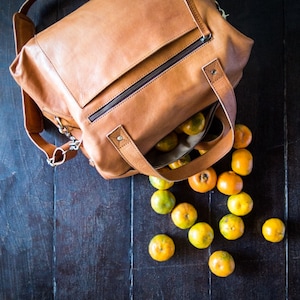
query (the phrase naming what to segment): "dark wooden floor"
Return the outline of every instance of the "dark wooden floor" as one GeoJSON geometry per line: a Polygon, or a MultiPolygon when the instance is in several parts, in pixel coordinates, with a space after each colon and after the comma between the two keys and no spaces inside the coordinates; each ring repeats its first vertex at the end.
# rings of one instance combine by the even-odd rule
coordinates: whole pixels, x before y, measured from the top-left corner
{"type": "MultiPolygon", "coordinates": [[[[261,299],[266,300],[299,299],[300,295],[300,139],[300,54],[300,24],[299,20],[300,2],[289,0],[219,0],[220,4],[230,15],[228,19],[232,24],[255,40],[255,45],[242,81],[236,90],[238,101],[238,121],[246,124],[252,129],[254,138],[250,147],[255,159],[254,171],[244,181],[245,190],[253,197],[255,205],[252,213],[244,218],[246,229],[244,236],[239,240],[230,242],[221,237],[217,228],[218,221],[226,212],[226,198],[215,191],[204,196],[191,191],[186,182],[177,183],[172,189],[178,202],[187,201],[197,206],[200,220],[209,222],[215,230],[215,240],[209,249],[199,251],[187,242],[187,232],[177,229],[171,224],[170,217],[156,215],[150,208],[150,197],[154,190],[144,175],[120,180],[104,181],[81,155],[55,170],[47,165],[42,154],[35,149],[24,132],[20,94],[17,86],[9,75],[8,67],[14,56],[11,17],[23,0],[8,0],[0,2],[0,127],[0,299],[39,299],[169,299],[261,299]],[[154,262],[147,253],[147,246],[151,237],[161,231],[173,237],[176,245],[176,255],[166,263],[154,262]],[[208,271],[207,262],[209,254],[216,249],[223,249],[232,253],[236,262],[236,272],[228,278],[217,278],[208,271]],[[288,226],[285,241],[277,244],[266,243],[261,234],[261,226],[266,218],[281,217],[288,226]]],[[[71,11],[84,1],[59,0],[38,1],[31,13],[41,29],[71,11]]],[[[215,166],[218,171],[229,168],[229,157],[215,166]]],[[[58,142],[59,137],[50,131],[46,137],[53,142],[58,142]]]]}

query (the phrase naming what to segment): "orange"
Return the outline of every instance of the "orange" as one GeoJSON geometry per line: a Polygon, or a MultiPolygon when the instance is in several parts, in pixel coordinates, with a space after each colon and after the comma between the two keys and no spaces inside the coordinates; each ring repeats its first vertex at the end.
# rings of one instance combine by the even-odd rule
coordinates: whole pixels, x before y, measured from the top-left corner
{"type": "Polygon", "coordinates": [[[230,212],[235,215],[240,216],[244,216],[251,212],[253,207],[253,201],[250,195],[245,192],[240,192],[240,193],[233,195],[229,196],[228,200],[227,201],[227,206],[230,212]]]}
{"type": "Polygon", "coordinates": [[[188,238],[191,244],[197,248],[199,249],[203,249],[209,247],[212,242],[214,238],[214,232],[212,228],[208,223],[204,222],[200,222],[195,224],[189,229],[188,234],[188,238]]]}
{"type": "Polygon", "coordinates": [[[175,245],[172,239],[168,235],[164,234],[158,234],[151,239],[149,244],[148,247],[148,251],[151,257],[155,260],[160,262],[165,261],[169,259],[174,255],[175,251],[175,245]]]}
{"type": "Polygon", "coordinates": [[[177,134],[173,131],[158,142],[155,146],[156,149],[162,152],[168,152],[172,150],[176,147],[178,143],[178,139],[177,134]]]}
{"type": "Polygon", "coordinates": [[[186,203],[181,203],[176,206],[172,211],[171,214],[171,218],[173,222],[178,228],[182,229],[186,229],[191,227],[196,221],[198,216],[197,211],[194,206],[190,204],[185,202],[186,203]]]}
{"type": "Polygon", "coordinates": [[[204,193],[209,191],[213,189],[216,185],[217,180],[217,176],[215,170],[211,167],[207,169],[188,178],[188,182],[190,186],[193,190],[197,192],[204,193]]]}
{"type": "Polygon", "coordinates": [[[190,118],[181,124],[178,129],[188,135],[196,135],[203,131],[205,126],[205,118],[202,112],[198,112],[190,118]]]}
{"type": "Polygon", "coordinates": [[[205,155],[203,154],[207,153],[208,150],[204,149],[200,149],[198,150],[200,154],[201,155],[205,155]]]}
{"type": "Polygon", "coordinates": [[[209,258],[208,264],[209,266],[210,271],[217,276],[222,277],[226,277],[233,273],[235,268],[235,263],[233,258],[227,251],[219,250],[214,252],[213,252],[209,258]]]}
{"type": "Polygon", "coordinates": [[[158,191],[154,192],[151,198],[150,203],[151,201],[151,206],[154,211],[159,214],[167,214],[172,211],[176,203],[176,199],[174,195],[170,191],[166,190],[156,190],[158,191]]]}
{"type": "Polygon", "coordinates": [[[251,143],[252,139],[252,133],[251,131],[246,125],[242,124],[237,124],[235,125],[234,134],[234,141],[233,148],[238,149],[245,148],[251,143]]]}
{"type": "Polygon", "coordinates": [[[226,195],[230,195],[237,194],[243,189],[243,181],[241,177],[239,175],[232,171],[226,171],[219,175],[217,181],[217,189],[222,193],[226,195]]]}
{"type": "Polygon", "coordinates": [[[278,218],[271,218],[267,220],[266,220],[262,227],[262,233],[265,239],[270,242],[276,243],[282,241],[284,237],[285,233],[285,224],[278,218]]]}
{"type": "Polygon", "coordinates": [[[239,238],[243,235],[244,231],[244,223],[241,217],[232,214],[228,214],[224,216],[223,216],[219,222],[219,228],[221,233],[226,239],[231,240],[235,240],[239,238]]]}
{"type": "Polygon", "coordinates": [[[172,169],[176,169],[187,164],[191,161],[191,158],[189,154],[187,154],[185,155],[176,161],[172,162],[174,163],[169,164],[169,167],[172,169]]]}
{"type": "Polygon", "coordinates": [[[152,186],[157,189],[160,190],[165,190],[171,188],[174,184],[174,182],[168,181],[164,179],[157,177],[153,176],[149,176],[149,180],[152,186]]]}
{"type": "Polygon", "coordinates": [[[253,157],[251,153],[251,152],[246,149],[237,149],[239,150],[235,150],[232,154],[231,167],[234,172],[240,175],[244,176],[248,175],[252,172],[253,164],[253,157]]]}

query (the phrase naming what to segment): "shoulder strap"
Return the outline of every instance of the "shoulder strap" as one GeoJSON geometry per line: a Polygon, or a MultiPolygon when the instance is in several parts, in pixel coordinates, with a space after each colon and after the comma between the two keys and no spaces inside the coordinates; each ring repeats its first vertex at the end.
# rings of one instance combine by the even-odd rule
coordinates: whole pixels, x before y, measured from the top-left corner
{"type": "MultiPolygon", "coordinates": [[[[55,165],[62,163],[67,160],[74,157],[77,153],[77,151],[69,151],[70,147],[70,143],[67,143],[60,147],[56,147],[56,146],[47,142],[40,134],[44,129],[43,116],[39,108],[30,96],[23,90],[21,91],[23,102],[24,128],[32,141],[46,156],[49,163],[55,165]]],[[[14,14],[13,19],[13,26],[15,43],[16,55],[20,52],[22,48],[35,34],[35,26],[30,18],[26,16],[30,7],[37,0],[26,0],[17,13],[14,14]]]]}
{"type": "Polygon", "coordinates": [[[36,0],[26,0],[22,5],[19,10],[19,13],[21,13],[25,15],[27,15],[28,11],[33,4],[36,0]]]}

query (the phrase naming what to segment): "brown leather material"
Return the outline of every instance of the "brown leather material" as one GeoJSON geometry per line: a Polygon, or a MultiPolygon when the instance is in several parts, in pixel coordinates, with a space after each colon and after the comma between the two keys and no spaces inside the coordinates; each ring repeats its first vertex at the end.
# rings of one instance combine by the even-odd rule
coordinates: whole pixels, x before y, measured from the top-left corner
{"type": "Polygon", "coordinates": [[[17,55],[21,50],[24,45],[34,36],[35,32],[35,28],[34,24],[30,18],[29,18],[25,15],[21,13],[15,13],[13,16],[14,37],[15,39],[16,51],[17,55]]]}
{"type": "MultiPolygon", "coordinates": [[[[55,162],[64,161],[75,157],[77,153],[74,151],[68,151],[65,155],[61,155],[60,151],[56,151],[57,147],[51,144],[44,140],[40,134],[44,129],[43,118],[42,113],[37,105],[31,97],[22,89],[23,110],[24,120],[24,126],[29,137],[34,144],[46,155],[47,159],[53,158],[55,162]]],[[[26,43],[35,36],[35,27],[33,22],[24,14],[35,1],[28,0],[24,3],[19,12],[14,14],[13,19],[14,34],[15,42],[16,54],[18,54],[26,43]]],[[[67,143],[60,148],[64,151],[69,148],[69,144],[67,143]]]]}
{"type": "MultiPolygon", "coordinates": [[[[39,138],[39,134],[43,128],[41,122],[41,113],[59,127],[69,130],[73,138],[79,141],[84,154],[91,160],[101,175],[107,179],[128,176],[138,173],[159,175],[172,180],[182,180],[219,160],[231,149],[233,141],[233,130],[236,114],[236,102],[233,89],[238,83],[249,57],[253,41],[238,31],[222,18],[213,1],[209,0],[150,0],[142,1],[136,0],[124,1],[94,0],[88,2],[72,13],[43,31],[32,37],[32,24],[25,15],[30,7],[35,1],[29,0],[24,5],[15,19],[16,42],[18,54],[10,68],[13,77],[25,92],[24,110],[26,129],[32,134],[36,134],[33,140],[50,158],[61,151],[39,138]],[[170,171],[165,168],[157,170],[146,161],[145,156],[157,142],[196,112],[206,109],[217,101],[221,104],[225,130],[217,143],[202,157],[179,169],[170,171]],[[119,136],[120,132],[126,136],[126,144],[119,136]]],[[[67,151],[60,160],[68,159],[70,155],[67,151]]]]}
{"type": "Polygon", "coordinates": [[[210,167],[214,163],[221,158],[231,149],[234,138],[234,132],[233,128],[236,114],[236,103],[234,93],[230,84],[227,79],[226,75],[223,71],[219,62],[216,60],[203,68],[203,72],[205,73],[216,96],[222,105],[225,118],[221,120],[226,124],[222,133],[223,138],[214,146],[213,150],[209,151],[207,155],[200,156],[185,167],[181,167],[180,169],[172,170],[163,169],[163,174],[159,170],[155,170],[149,163],[144,156],[139,150],[123,126],[119,126],[108,135],[109,139],[125,161],[140,173],[146,172],[144,173],[154,176],[163,177],[168,180],[175,181],[179,178],[181,179],[185,179],[195,174],[195,169],[210,167]],[[192,163],[195,168],[191,168],[192,163]]]}
{"type": "Polygon", "coordinates": [[[26,0],[21,7],[20,6],[19,12],[25,15],[27,14],[30,8],[34,3],[35,2],[37,1],[35,0],[26,0]]]}

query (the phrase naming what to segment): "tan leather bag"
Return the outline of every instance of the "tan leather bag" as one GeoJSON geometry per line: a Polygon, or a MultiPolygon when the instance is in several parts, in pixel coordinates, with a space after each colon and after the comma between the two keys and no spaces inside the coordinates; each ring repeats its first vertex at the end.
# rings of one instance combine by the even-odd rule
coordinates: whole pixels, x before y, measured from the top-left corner
{"type": "Polygon", "coordinates": [[[25,121],[25,127],[32,141],[46,154],[49,164],[55,166],[73,157],[79,147],[102,176],[107,179],[125,177],[139,173],[158,176],[174,181],[182,180],[212,165],[231,150],[233,142],[233,131],[236,114],[236,101],[233,89],[242,77],[242,71],[248,60],[253,42],[230,25],[222,16],[212,0],[92,0],[46,29],[35,35],[35,25],[26,15],[34,0],[28,0],[14,16],[15,35],[17,56],[10,68],[11,74],[22,89],[25,121]],[[205,113],[206,126],[204,131],[194,136],[179,134],[179,145],[167,154],[155,150],[155,144],[198,111],[205,113]],[[43,130],[43,116],[50,120],[71,140],[61,147],[47,143],[40,134],[43,130]],[[175,170],[168,169],[167,165],[197,147],[210,149],[206,154],[195,157],[190,163],[175,170]],[[219,120],[222,129],[214,143],[206,142],[205,137],[213,120],[219,120]]]}

